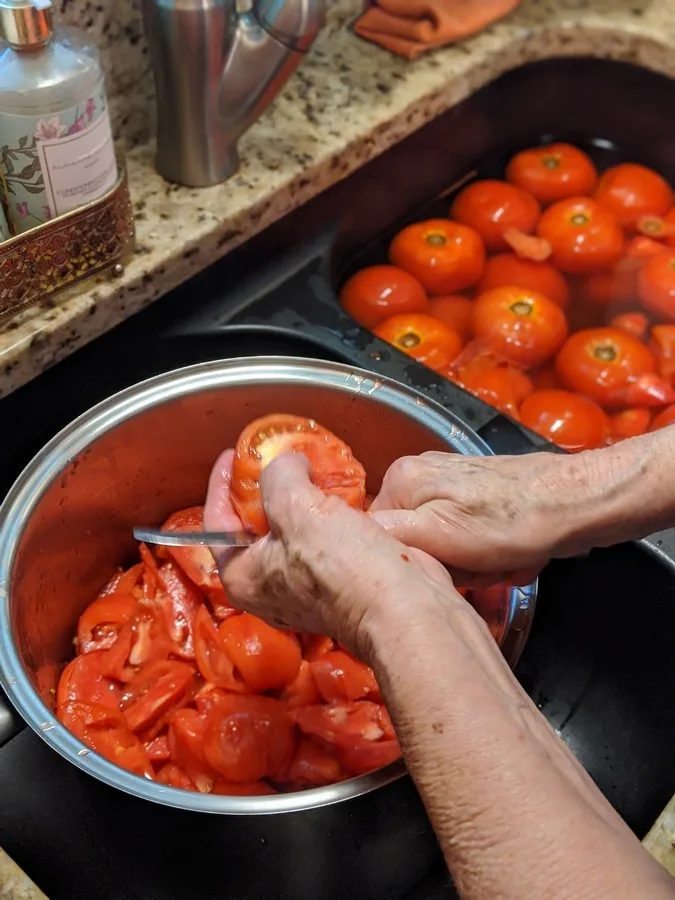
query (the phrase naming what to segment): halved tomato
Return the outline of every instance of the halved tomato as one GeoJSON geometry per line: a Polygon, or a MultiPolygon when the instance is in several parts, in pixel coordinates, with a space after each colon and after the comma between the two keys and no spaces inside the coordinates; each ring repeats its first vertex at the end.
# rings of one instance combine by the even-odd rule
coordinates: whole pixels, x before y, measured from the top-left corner
{"type": "Polygon", "coordinates": [[[75,701],[88,704],[95,704],[119,711],[122,693],[118,684],[110,678],[103,674],[101,665],[107,651],[94,651],[85,655],[77,656],[66,666],[60,677],[57,692],[57,707],[61,706],[69,701],[75,701]]]}
{"type": "Polygon", "coordinates": [[[240,693],[247,693],[251,690],[236,670],[235,666],[226,649],[221,636],[206,608],[202,605],[196,614],[194,624],[195,659],[200,673],[207,682],[217,687],[240,693]]]}
{"type": "Polygon", "coordinates": [[[324,700],[328,702],[335,701],[353,701],[365,698],[369,695],[378,691],[378,686],[372,669],[343,651],[337,650],[325,654],[310,664],[316,684],[324,700]]]}
{"type": "Polygon", "coordinates": [[[299,642],[294,634],[274,628],[255,616],[243,611],[240,615],[230,617],[219,626],[220,639],[225,650],[241,677],[253,691],[261,693],[271,690],[280,690],[291,684],[298,674],[302,658],[299,642]]]}
{"type": "Polygon", "coordinates": [[[138,600],[130,593],[113,592],[100,596],[85,609],[78,622],[78,629],[77,640],[79,653],[84,654],[97,650],[109,649],[115,642],[123,624],[130,619],[136,610],[138,600]]]}
{"type": "Polygon", "coordinates": [[[245,528],[260,536],[268,532],[269,527],[263,506],[260,488],[261,471],[275,458],[286,452],[296,452],[306,456],[310,464],[310,475],[314,484],[325,493],[339,496],[352,507],[363,509],[366,475],[362,465],[354,457],[349,447],[332,433],[313,420],[293,415],[275,414],[253,421],[241,434],[236,444],[232,470],[231,495],[232,503],[245,528]]]}
{"type": "Polygon", "coordinates": [[[174,660],[159,660],[143,666],[126,687],[121,704],[127,724],[131,731],[137,732],[151,725],[181,699],[190,686],[195,676],[194,669],[187,663],[174,660]]]}
{"type": "Polygon", "coordinates": [[[290,784],[297,789],[306,789],[335,783],[345,778],[345,774],[338,759],[315,741],[305,736],[298,742],[291,762],[281,778],[282,782],[290,784]]]}

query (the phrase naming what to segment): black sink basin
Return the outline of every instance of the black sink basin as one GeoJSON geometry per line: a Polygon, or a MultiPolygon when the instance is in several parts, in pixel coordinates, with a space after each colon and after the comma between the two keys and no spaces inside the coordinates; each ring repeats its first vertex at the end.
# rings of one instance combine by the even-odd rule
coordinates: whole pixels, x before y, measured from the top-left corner
{"type": "MultiPolygon", "coordinates": [[[[465,418],[496,450],[523,453],[552,448],[438,376],[374,342],[339,311],[334,290],[358,251],[440,194],[481,160],[549,133],[573,139],[601,139],[660,169],[675,182],[675,82],[629,65],[590,60],[556,60],[510,73],[272,228],[164,300],[0,402],[0,421],[11,438],[0,445],[0,489],[5,489],[37,449],[69,420],[110,393],[158,372],[210,358],[275,354],[346,360],[397,378],[429,393],[465,418]]],[[[264,825],[201,816],[177,817],[101,786],[60,760],[16,720],[0,718],[0,843],[54,900],[96,897],[102,900],[168,900],[172,898],[260,897],[321,900],[332,898],[452,897],[442,870],[420,885],[419,878],[438,856],[430,834],[421,825],[427,851],[413,860],[408,819],[401,815],[400,842],[386,849],[364,837],[369,831],[355,825],[353,843],[335,849],[326,833],[326,865],[293,856],[293,829],[282,843],[270,840],[264,825]],[[391,869],[391,859],[405,859],[408,863],[391,869]]],[[[626,545],[550,565],[543,575],[534,626],[517,672],[524,686],[630,826],[642,837],[674,791],[675,697],[675,558],[672,535],[666,534],[658,557],[648,545],[626,545]]],[[[382,816],[403,808],[418,816],[410,784],[398,795],[384,790],[372,799],[382,816]]],[[[344,814],[359,823],[360,807],[344,807],[344,814]]]]}

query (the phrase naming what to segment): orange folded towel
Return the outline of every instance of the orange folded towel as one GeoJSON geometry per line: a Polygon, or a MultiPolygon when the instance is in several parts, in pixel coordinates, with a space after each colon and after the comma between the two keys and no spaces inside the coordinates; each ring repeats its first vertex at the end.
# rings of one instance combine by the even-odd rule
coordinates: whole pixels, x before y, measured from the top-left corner
{"type": "Polygon", "coordinates": [[[519,5],[520,0],[378,0],[377,4],[369,8],[355,23],[354,30],[360,36],[394,53],[411,60],[415,59],[427,50],[458,41],[477,33],[490,24],[504,17],[519,5]]]}

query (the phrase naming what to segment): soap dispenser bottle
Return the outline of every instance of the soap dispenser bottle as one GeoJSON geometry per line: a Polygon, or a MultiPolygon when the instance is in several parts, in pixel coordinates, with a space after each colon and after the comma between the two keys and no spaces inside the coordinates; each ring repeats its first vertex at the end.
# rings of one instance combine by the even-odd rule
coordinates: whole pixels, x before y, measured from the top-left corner
{"type": "Polygon", "coordinates": [[[85,36],[72,29],[52,29],[50,0],[0,0],[0,35],[6,43],[0,54],[0,169],[7,189],[10,226],[16,235],[99,198],[115,185],[118,173],[109,117],[103,76],[97,49],[87,41],[85,36]]]}

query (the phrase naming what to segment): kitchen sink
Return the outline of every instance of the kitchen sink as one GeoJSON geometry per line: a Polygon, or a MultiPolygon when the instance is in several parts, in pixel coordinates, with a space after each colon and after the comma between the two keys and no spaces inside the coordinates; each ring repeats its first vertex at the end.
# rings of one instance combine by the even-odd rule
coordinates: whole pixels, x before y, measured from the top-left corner
{"type": "MultiPolygon", "coordinates": [[[[459,388],[371,337],[340,311],[335,290],[354,267],[378,252],[385,237],[433,203],[441,204],[454,184],[484,162],[549,135],[593,144],[598,152],[618,154],[655,166],[675,183],[675,82],[634,66],[601,60],[575,59],[532,64],[508,73],[151,307],[0,402],[0,417],[6,438],[0,447],[0,488],[4,493],[31,456],[64,424],[109,394],[159,372],[204,360],[261,354],[311,357],[349,362],[395,378],[429,394],[459,415],[498,452],[526,453],[554,448],[459,388]]],[[[85,776],[54,753],[0,705],[0,843],[53,900],[148,900],[270,897],[300,900],[335,898],[448,898],[454,895],[414,789],[407,778],[377,792],[377,816],[364,823],[360,800],[332,808],[322,822],[328,847],[333,838],[331,816],[348,816],[353,829],[350,839],[321,860],[296,858],[294,836],[317,823],[299,815],[291,818],[283,841],[267,828],[264,819],[236,819],[180,813],[130,798],[85,776]],[[401,832],[395,848],[377,844],[378,815],[397,818],[401,832]]],[[[672,748],[675,744],[675,541],[670,531],[643,542],[595,551],[581,558],[553,563],[542,574],[535,624],[516,673],[529,694],[633,830],[642,838],[675,790],[672,748]]]]}

